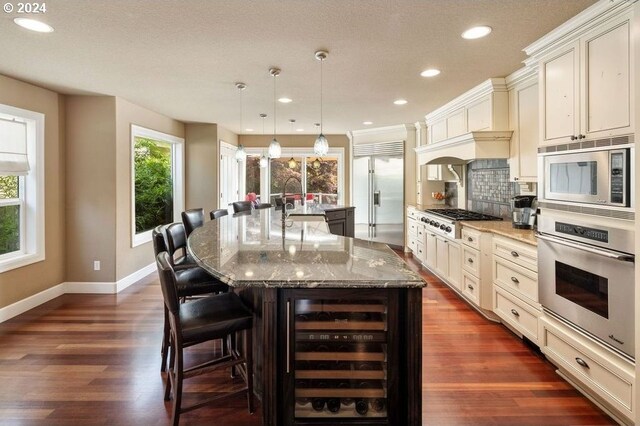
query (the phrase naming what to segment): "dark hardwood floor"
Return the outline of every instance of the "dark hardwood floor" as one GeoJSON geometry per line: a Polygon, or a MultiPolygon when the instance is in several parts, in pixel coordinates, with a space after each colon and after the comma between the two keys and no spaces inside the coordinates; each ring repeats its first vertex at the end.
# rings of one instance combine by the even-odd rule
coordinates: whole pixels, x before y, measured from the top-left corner
{"type": "MultiPolygon", "coordinates": [[[[162,299],[158,280],[154,274],[116,295],[64,295],[0,325],[0,425],[169,425],[171,404],[163,401],[164,376],[159,371],[162,318],[162,299]]],[[[423,425],[612,425],[613,421],[555,374],[553,366],[502,326],[487,321],[463,302],[435,277],[422,271],[430,286],[424,290],[423,425]]],[[[204,408],[182,415],[182,425],[252,426],[261,424],[260,407],[253,416],[247,413],[245,397],[227,399],[217,408],[204,408]]],[[[233,382],[227,373],[221,372],[214,376],[189,379],[185,388],[186,398],[197,398],[206,392],[217,392],[229,385],[242,386],[239,381],[233,382]]],[[[219,348],[210,347],[201,349],[191,348],[191,360],[196,361],[206,351],[219,348]]],[[[407,262],[417,269],[413,260],[407,262]]]]}

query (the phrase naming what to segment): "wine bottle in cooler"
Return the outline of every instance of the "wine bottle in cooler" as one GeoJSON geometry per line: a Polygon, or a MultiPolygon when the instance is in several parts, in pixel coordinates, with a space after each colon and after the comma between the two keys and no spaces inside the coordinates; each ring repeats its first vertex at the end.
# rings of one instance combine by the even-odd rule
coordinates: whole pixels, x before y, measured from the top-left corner
{"type": "Polygon", "coordinates": [[[371,406],[372,410],[376,412],[380,412],[384,411],[385,407],[385,399],[381,398],[375,398],[371,400],[371,406]]]}
{"type": "Polygon", "coordinates": [[[361,415],[366,415],[369,407],[366,399],[359,398],[361,399],[356,399],[355,404],[355,408],[357,413],[361,415]]]}
{"type": "Polygon", "coordinates": [[[328,398],[326,402],[326,406],[328,410],[332,413],[336,413],[340,411],[341,404],[339,398],[328,398]]]}

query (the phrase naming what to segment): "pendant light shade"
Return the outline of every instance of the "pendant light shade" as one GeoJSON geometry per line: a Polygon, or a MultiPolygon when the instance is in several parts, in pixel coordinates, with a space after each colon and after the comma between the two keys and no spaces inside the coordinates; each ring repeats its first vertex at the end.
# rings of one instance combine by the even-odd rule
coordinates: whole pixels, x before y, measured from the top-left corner
{"type": "Polygon", "coordinates": [[[317,157],[313,162],[312,164],[314,169],[319,169],[321,165],[321,162],[317,157]]]}
{"type": "Polygon", "coordinates": [[[319,156],[324,156],[328,153],[329,149],[329,144],[327,139],[324,135],[322,130],[323,128],[323,80],[322,65],[324,61],[328,55],[327,51],[320,50],[315,52],[315,58],[320,61],[321,66],[320,79],[320,132],[314,143],[314,153],[319,156]]]}
{"type": "MultiPolygon", "coordinates": [[[[239,91],[240,95],[240,132],[238,133],[239,137],[243,128],[243,112],[242,93],[247,87],[245,83],[240,82],[236,82],[235,85],[239,91]]],[[[236,151],[235,156],[236,160],[240,162],[241,161],[246,161],[247,153],[242,144],[239,144],[236,151]]]]}
{"type": "Polygon", "coordinates": [[[281,147],[279,143],[276,138],[276,79],[279,74],[281,70],[278,68],[270,68],[269,71],[270,75],[273,77],[274,85],[274,97],[273,101],[274,105],[274,130],[273,139],[270,144],[268,150],[268,154],[270,158],[280,158],[281,154],[281,147]]]}
{"type": "Polygon", "coordinates": [[[295,169],[297,165],[297,163],[296,161],[292,156],[288,162],[288,167],[292,169],[295,169]]]}
{"type": "Polygon", "coordinates": [[[268,165],[269,160],[268,159],[263,153],[261,157],[260,156],[259,164],[260,168],[266,168],[268,165]]]}

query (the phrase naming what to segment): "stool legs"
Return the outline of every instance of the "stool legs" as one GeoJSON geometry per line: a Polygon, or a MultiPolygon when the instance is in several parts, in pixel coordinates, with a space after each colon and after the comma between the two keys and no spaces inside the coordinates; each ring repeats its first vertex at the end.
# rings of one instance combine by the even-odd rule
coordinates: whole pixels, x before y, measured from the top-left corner
{"type": "Polygon", "coordinates": [[[168,356],[170,342],[170,327],[168,313],[166,306],[164,306],[164,320],[163,337],[161,349],[161,372],[166,372],[167,355],[168,356]]]}
{"type": "Polygon", "coordinates": [[[253,378],[253,358],[252,329],[246,329],[243,334],[244,336],[244,342],[246,366],[247,380],[247,395],[248,409],[250,414],[253,414],[254,410],[253,378]]]}

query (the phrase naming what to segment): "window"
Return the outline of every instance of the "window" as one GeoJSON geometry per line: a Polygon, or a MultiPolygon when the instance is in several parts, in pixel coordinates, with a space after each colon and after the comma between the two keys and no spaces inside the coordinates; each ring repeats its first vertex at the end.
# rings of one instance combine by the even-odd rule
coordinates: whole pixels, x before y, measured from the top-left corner
{"type": "Polygon", "coordinates": [[[184,210],[183,187],[183,148],[184,140],[174,136],[132,125],[132,247],[151,241],[151,230],[157,226],[174,222],[180,217],[180,212],[184,210]]]}
{"type": "Polygon", "coordinates": [[[262,152],[259,148],[247,148],[248,155],[244,166],[246,170],[242,174],[244,180],[240,187],[245,196],[252,191],[261,196],[261,201],[274,203],[274,197],[280,197],[285,193],[290,202],[294,201],[303,197],[308,201],[326,204],[343,204],[344,184],[344,148],[331,148],[327,157],[317,158],[313,152],[312,148],[284,148],[281,157],[277,159],[270,159],[268,168],[259,168],[259,159],[262,152]]]}
{"type": "Polygon", "coordinates": [[[44,118],[43,114],[4,105],[0,105],[0,272],[2,272],[44,260],[45,256],[44,243],[44,118]]]}

